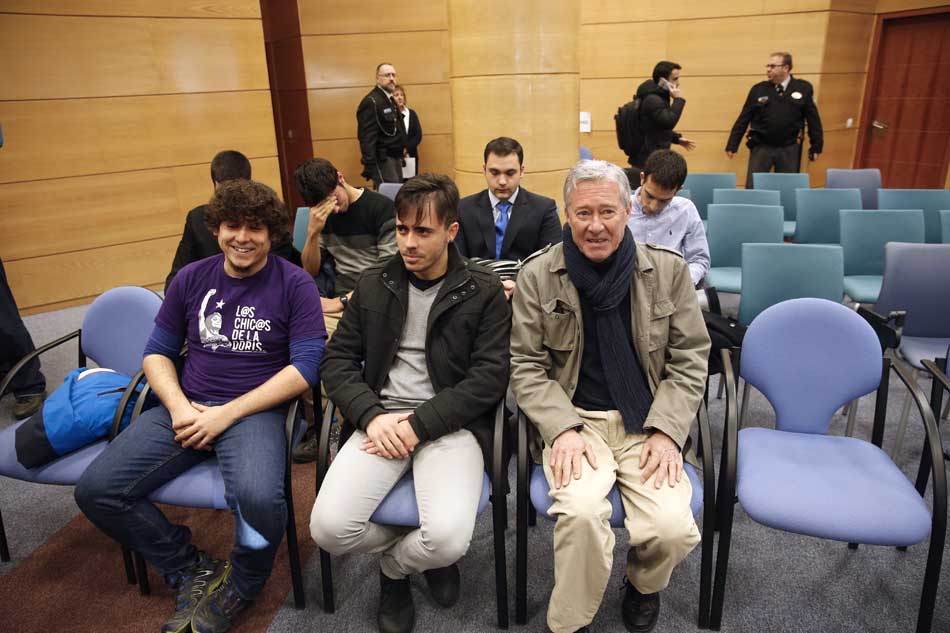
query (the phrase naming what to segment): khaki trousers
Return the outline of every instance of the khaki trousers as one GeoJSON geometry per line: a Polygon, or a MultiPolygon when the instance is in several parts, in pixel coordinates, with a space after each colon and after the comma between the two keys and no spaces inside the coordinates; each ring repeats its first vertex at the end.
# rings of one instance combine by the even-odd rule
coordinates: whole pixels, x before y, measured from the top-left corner
{"type": "Polygon", "coordinates": [[[418,445],[409,458],[388,459],[363,452],[359,447],[367,435],[358,429],[342,447],[328,471],[312,510],[310,527],[312,538],[321,548],[334,555],[352,552],[382,552],[380,568],[387,577],[397,579],[427,570],[452,565],[466,553],[472,537],[484,478],[483,456],[478,443],[471,431],[463,429],[418,445]],[[370,522],[371,516],[389,492],[410,468],[412,473],[421,527],[413,528],[383,525],[370,522]]]}
{"type": "Polygon", "coordinates": [[[580,432],[583,439],[592,445],[598,466],[595,471],[584,458],[581,478],[555,490],[550,466],[551,448],[546,445],[543,451],[543,466],[553,501],[549,513],[556,517],[554,533],[555,583],[549,604],[547,622],[553,633],[569,633],[590,623],[597,612],[610,576],[615,538],[610,525],[611,505],[607,497],[615,482],[618,486],[626,516],[625,523],[630,545],[627,562],[627,578],[642,593],[654,593],[667,587],[673,569],[700,542],[700,535],[690,511],[691,485],[686,475],[671,489],[666,483],[659,489],[655,489],[655,474],[641,484],[640,455],[648,434],[626,434],[619,411],[596,412],[576,409],[585,423],[580,432]]]}

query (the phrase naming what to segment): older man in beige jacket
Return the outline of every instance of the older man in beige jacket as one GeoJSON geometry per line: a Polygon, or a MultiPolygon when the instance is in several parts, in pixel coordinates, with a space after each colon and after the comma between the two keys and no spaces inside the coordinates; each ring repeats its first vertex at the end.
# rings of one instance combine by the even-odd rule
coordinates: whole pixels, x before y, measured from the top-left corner
{"type": "Polygon", "coordinates": [[[512,299],[511,382],[518,404],[538,430],[533,455],[542,462],[554,502],[549,512],[558,518],[554,529],[555,583],[548,609],[548,626],[556,633],[585,630],[597,612],[610,574],[615,539],[609,523],[611,508],[607,495],[616,482],[620,490],[630,540],[622,615],[627,630],[640,633],[654,629],[659,611],[659,591],[667,586],[672,570],[699,542],[700,536],[690,511],[691,486],[682,471],[683,454],[689,450],[688,434],[703,395],[710,343],[686,264],[679,252],[651,244],[636,243],[626,226],[631,204],[629,182],[620,167],[601,161],[581,161],[571,171],[563,188],[567,220],[562,241],[528,263],[518,276],[518,290],[512,299]]]}

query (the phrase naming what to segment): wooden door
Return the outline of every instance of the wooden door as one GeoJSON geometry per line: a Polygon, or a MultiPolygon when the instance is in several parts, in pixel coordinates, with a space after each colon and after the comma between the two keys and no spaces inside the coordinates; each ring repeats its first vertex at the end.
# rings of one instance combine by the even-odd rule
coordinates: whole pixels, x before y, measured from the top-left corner
{"type": "Polygon", "coordinates": [[[945,8],[928,14],[905,17],[880,16],[879,28],[872,54],[855,167],[875,167],[881,170],[883,188],[943,188],[950,162],[950,11],[945,8]]]}

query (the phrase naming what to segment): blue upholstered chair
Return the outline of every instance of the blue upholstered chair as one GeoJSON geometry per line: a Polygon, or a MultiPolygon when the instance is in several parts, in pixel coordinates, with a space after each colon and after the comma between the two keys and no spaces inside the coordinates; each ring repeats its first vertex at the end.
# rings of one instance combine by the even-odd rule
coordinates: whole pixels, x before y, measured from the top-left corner
{"type": "Polygon", "coordinates": [[[944,209],[939,211],[940,222],[941,226],[941,242],[945,244],[950,243],[950,209],[944,209]]]}
{"type": "Polygon", "coordinates": [[[805,244],[838,244],[840,240],[840,209],[861,209],[861,195],[858,189],[809,189],[796,189],[797,218],[794,242],[805,244]]]}
{"type": "MultiPolygon", "coordinates": [[[[504,399],[496,407],[493,436],[493,450],[489,473],[484,475],[477,513],[481,514],[491,501],[492,507],[497,623],[500,628],[508,628],[509,620],[507,572],[505,545],[505,532],[507,525],[507,501],[508,485],[506,465],[504,457],[504,399]]],[[[373,523],[414,528],[420,525],[419,513],[411,469],[392,489],[377,508],[370,519],[373,523]]],[[[330,430],[336,418],[337,407],[328,400],[320,433],[317,464],[316,487],[318,495],[330,465],[330,430]]],[[[331,555],[320,547],[321,579],[325,613],[333,613],[335,608],[331,555]]],[[[353,430],[351,425],[344,423],[339,434],[338,448],[344,444],[353,430]]]]}
{"type": "MultiPolygon", "coordinates": [[[[516,541],[516,612],[515,621],[519,624],[527,623],[527,533],[529,525],[535,525],[537,514],[550,521],[557,519],[547,513],[553,502],[549,495],[549,486],[541,465],[534,462],[529,452],[530,437],[536,431],[525,415],[520,410],[516,412],[518,420],[517,452],[516,541]]],[[[690,482],[692,490],[690,506],[694,517],[702,511],[701,571],[698,613],[698,627],[706,628],[708,620],[712,575],[713,549],[713,538],[716,527],[715,512],[715,474],[706,406],[702,403],[697,413],[698,441],[701,454],[702,468],[701,472],[690,463],[684,463],[684,471],[690,482]]],[[[610,522],[612,528],[623,528],[626,517],[618,487],[614,485],[608,496],[612,510],[610,522]]]]}
{"type": "MultiPolygon", "coordinates": [[[[109,368],[133,377],[133,385],[141,376],[142,356],[162,300],[155,292],[139,287],[118,287],[103,293],[89,306],[80,329],[40,347],[17,363],[8,373],[0,386],[0,394],[5,393],[13,377],[32,359],[73,339],[79,339],[77,367],[87,366],[87,358],[100,367],[109,368]]],[[[0,431],[0,475],[28,482],[59,485],[74,485],[88,466],[106,447],[107,439],[92,444],[36,469],[26,469],[18,462],[15,449],[15,433],[25,420],[0,431]]],[[[110,438],[115,436],[132,392],[130,387],[120,402],[114,419],[110,438]]],[[[0,560],[9,561],[10,556],[0,517],[0,560]]],[[[126,551],[124,555],[127,575],[130,584],[136,582],[131,557],[126,551]]]]}
{"type": "Polygon", "coordinates": [[[725,189],[736,189],[736,174],[731,173],[689,173],[683,186],[690,191],[691,199],[696,206],[700,216],[704,220],[708,220],[707,208],[709,204],[713,203],[713,191],[718,188],[725,189]]]}
{"type": "Polygon", "coordinates": [[[843,294],[843,252],[839,245],[811,244],[769,244],[747,243],[742,245],[742,284],[738,320],[740,324],[747,326],[763,311],[771,306],[786,300],[805,297],[821,298],[837,302],[841,301],[843,294]]]}
{"type": "Polygon", "coordinates": [[[753,204],[777,206],[781,205],[781,197],[779,191],[750,189],[714,189],[712,203],[717,204],[753,204]]]}
{"type": "Polygon", "coordinates": [[[711,266],[705,279],[706,286],[716,287],[720,292],[739,293],[742,287],[741,274],[742,243],[781,243],[783,239],[783,212],[781,206],[774,206],[739,204],[710,204],[709,209],[709,217],[707,229],[707,238],[710,254],[711,266]]]}
{"type": "MultiPolygon", "coordinates": [[[[886,315],[894,311],[905,311],[898,349],[898,359],[909,364],[908,371],[916,381],[918,373],[924,370],[923,361],[944,358],[950,345],[950,244],[924,244],[891,242],[885,245],[885,266],[881,291],[874,308],[875,313],[886,315]]],[[[910,410],[911,402],[909,393],[904,402],[892,456],[896,458],[900,450],[910,410]]]]}
{"type": "MultiPolygon", "coordinates": [[[[225,484],[216,457],[210,457],[154,491],[147,497],[153,502],[182,507],[221,510],[229,510],[225,495],[225,484]]],[[[305,609],[305,599],[296,531],[291,470],[293,449],[306,430],[302,420],[303,403],[300,397],[290,403],[285,421],[285,432],[287,440],[284,485],[284,492],[287,509],[287,519],[286,535],[295,609],[305,609]]],[[[150,594],[146,562],[138,552],[133,552],[139,588],[142,594],[150,594]]],[[[131,425],[141,412],[145,397],[151,388],[146,383],[133,411],[131,425]]],[[[311,395],[319,401],[319,389],[311,395]]]]}
{"type": "Polygon", "coordinates": [[[879,294],[884,270],[884,245],[891,241],[922,243],[924,239],[924,220],[922,210],[840,210],[840,242],[844,252],[845,294],[856,303],[876,303],[879,294]]]}
{"type": "MultiPolygon", "coordinates": [[[[727,403],[718,495],[719,545],[710,624],[713,629],[720,629],[731,544],[734,505],[738,501],[752,521],[788,532],[849,543],[851,550],[862,544],[905,547],[931,539],[916,632],[930,632],[942,556],[947,516],[946,476],[935,418],[923,395],[906,370],[883,357],[875,330],[855,312],[838,303],[810,298],[783,302],[762,312],[746,332],[740,358],[740,375],[765,395],[776,413],[775,428],[737,428],[735,379],[727,372],[727,403]],[[917,489],[881,449],[891,368],[914,393],[926,435],[925,449],[932,458],[933,514],[917,489]],[[837,409],[858,396],[877,390],[878,403],[871,440],[827,435],[828,424],[837,409]]],[[[825,592],[813,587],[810,599],[821,600],[825,592]]],[[[746,567],[739,572],[753,576],[761,571],[746,567]]],[[[893,577],[893,567],[883,571],[893,577]]]]}
{"type": "Polygon", "coordinates": [[[881,186],[881,174],[878,168],[860,169],[847,169],[827,168],[825,188],[830,189],[843,189],[857,188],[861,195],[861,206],[850,208],[878,209],[878,191],[881,186]]]}
{"type": "Polygon", "coordinates": [[[930,243],[941,243],[942,237],[940,210],[950,208],[950,190],[946,189],[880,189],[878,193],[879,209],[922,209],[924,214],[925,232],[925,242],[930,243]]]}
{"type": "Polygon", "coordinates": [[[310,207],[302,206],[297,208],[295,218],[293,234],[293,247],[298,251],[302,252],[306,244],[308,225],[309,227],[310,207]]]}
{"type": "Polygon", "coordinates": [[[393,200],[394,200],[399,190],[401,189],[402,185],[401,183],[380,183],[379,193],[393,200]]]}
{"type": "Polygon", "coordinates": [[[582,145],[579,148],[579,160],[593,160],[593,155],[590,149],[582,145]]]}
{"type": "Polygon", "coordinates": [[[789,238],[794,235],[797,216],[796,196],[795,191],[802,188],[811,188],[808,173],[787,173],[757,172],[753,175],[753,189],[773,190],[780,192],[781,202],[785,212],[784,235],[789,238]]]}

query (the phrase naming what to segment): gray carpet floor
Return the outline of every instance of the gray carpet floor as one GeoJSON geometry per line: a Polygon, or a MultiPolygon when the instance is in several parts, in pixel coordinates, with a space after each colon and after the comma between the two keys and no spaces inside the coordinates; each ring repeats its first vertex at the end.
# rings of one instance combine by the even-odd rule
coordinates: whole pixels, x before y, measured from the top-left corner
{"type": "MultiPolygon", "coordinates": [[[[844,544],[779,532],[753,523],[737,505],[722,631],[741,633],[766,631],[799,632],[908,632],[914,630],[927,551],[927,542],[901,552],[892,548],[863,546],[852,552],[844,544]]],[[[354,555],[335,558],[333,568],[337,603],[334,615],[321,612],[319,556],[314,555],[303,567],[309,608],[296,612],[289,595],[269,628],[270,633],[334,631],[375,632],[375,612],[378,596],[378,568],[376,555],[354,555]]],[[[446,611],[429,600],[422,577],[413,579],[418,632],[454,631],[475,633],[495,629],[494,568],[490,511],[479,518],[468,554],[460,562],[464,592],[458,605],[446,611]]],[[[13,556],[11,563],[0,563],[0,575],[5,574],[78,513],[70,488],[34,485],[0,478],[0,502],[13,556]]],[[[529,532],[528,624],[518,630],[544,632],[547,601],[553,583],[552,524],[541,519],[529,532]]],[[[700,555],[698,547],[674,572],[670,585],[662,594],[662,609],[657,632],[696,632],[700,555]]],[[[614,570],[599,613],[590,630],[598,632],[624,632],[619,616],[626,533],[617,529],[614,570]]],[[[73,308],[24,319],[38,346],[79,326],[85,308],[73,308]]],[[[896,463],[911,477],[915,476],[924,432],[916,413],[912,413],[908,433],[896,463]]],[[[945,553],[933,631],[950,633],[950,553],[945,553]]],[[[52,389],[75,364],[75,343],[68,343],[63,350],[47,354],[42,367],[52,389]]],[[[892,447],[905,390],[895,376],[891,381],[885,449],[892,447]]],[[[750,403],[747,425],[770,426],[775,418],[767,401],[756,392],[750,403]]],[[[512,618],[514,594],[514,495],[508,499],[510,526],[506,536],[512,618]]],[[[711,399],[709,409],[717,463],[725,402],[711,399]]],[[[869,438],[874,396],[861,399],[858,416],[858,436],[869,438]]],[[[0,429],[12,423],[10,396],[0,401],[0,429]]],[[[839,415],[832,422],[831,433],[843,434],[846,419],[839,415]]],[[[922,382],[928,394],[929,382],[922,382]]]]}

